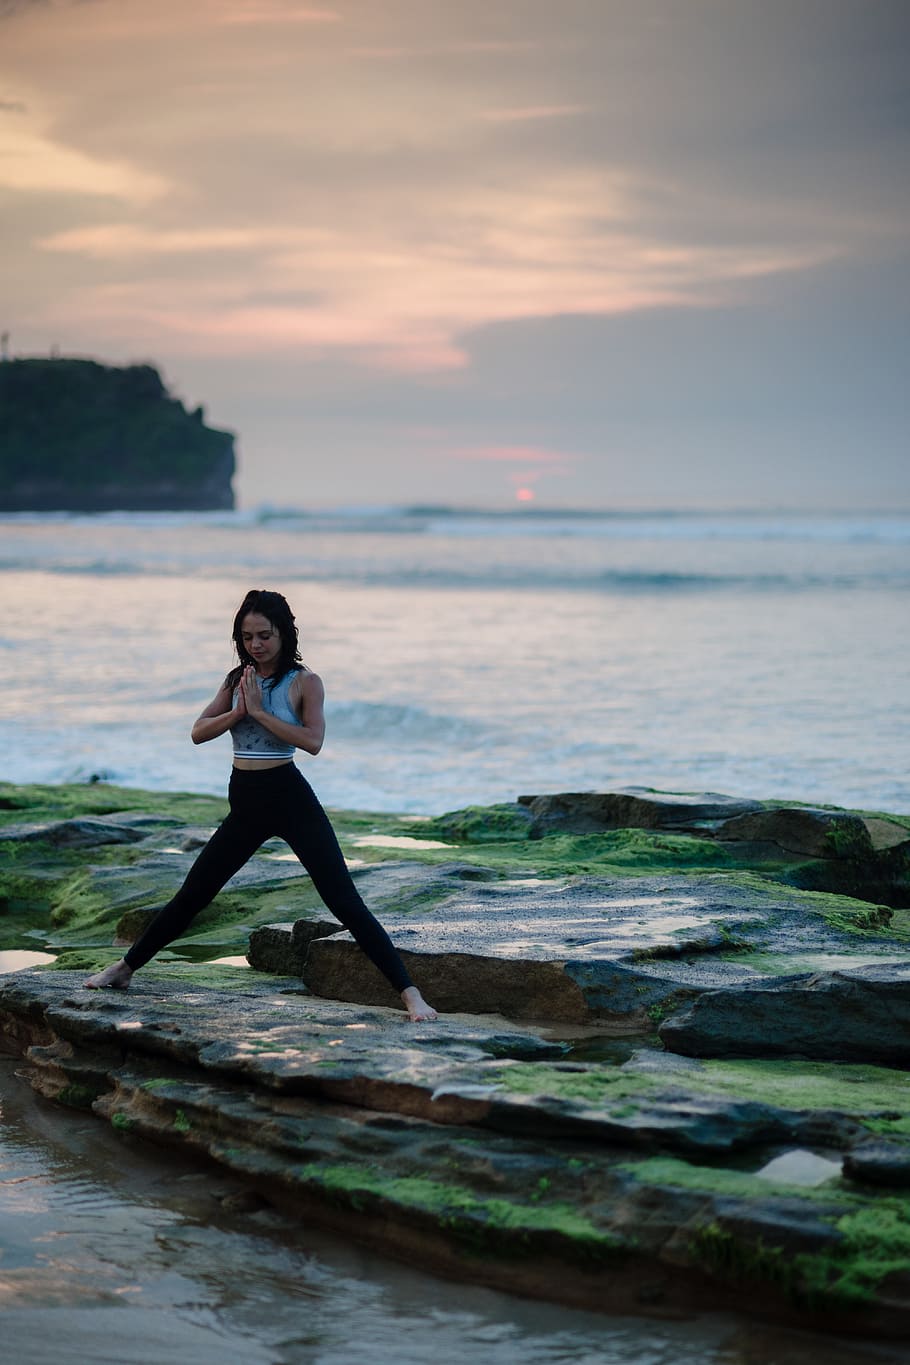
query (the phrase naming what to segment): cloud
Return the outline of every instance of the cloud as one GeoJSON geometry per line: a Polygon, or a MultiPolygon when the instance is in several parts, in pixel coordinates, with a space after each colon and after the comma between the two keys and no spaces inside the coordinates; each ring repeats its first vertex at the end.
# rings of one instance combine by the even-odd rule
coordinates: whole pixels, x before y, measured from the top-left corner
{"type": "Polygon", "coordinates": [[[0,0],[0,20],[12,18],[19,14],[30,10],[47,8],[51,4],[51,0],[0,0]]]}
{"type": "Polygon", "coordinates": [[[146,203],[165,194],[169,187],[166,179],[123,162],[94,157],[40,132],[0,122],[0,188],[22,192],[109,197],[140,203],[146,203]]]}
{"type": "Polygon", "coordinates": [[[35,245],[45,251],[80,254],[101,260],[128,259],[155,256],[205,254],[226,251],[248,251],[279,243],[291,244],[295,236],[292,232],[262,228],[207,228],[157,229],[136,224],[120,222],[72,229],[38,239],[35,245]]]}
{"type": "Polygon", "coordinates": [[[335,10],[308,7],[289,0],[284,4],[274,0],[226,0],[210,0],[206,7],[214,22],[223,25],[253,26],[339,23],[343,16],[335,10]]]}
{"type": "Polygon", "coordinates": [[[488,465],[497,471],[497,485],[510,487],[519,501],[528,502],[535,500],[537,486],[554,478],[565,479],[574,473],[584,457],[579,454],[529,445],[500,444],[456,447],[445,450],[445,459],[457,463],[488,465]]]}
{"type": "Polygon", "coordinates": [[[906,311],[897,310],[899,276],[906,268],[909,24],[905,0],[803,0],[759,6],[752,0],[641,0],[501,0],[309,0],[172,0],[6,5],[0,84],[23,108],[0,105],[7,310],[14,333],[88,352],[156,357],[173,373],[196,375],[230,407],[229,424],[263,433],[279,407],[287,425],[269,438],[287,448],[297,422],[324,420],[326,440],[356,413],[388,459],[405,423],[446,429],[445,450],[524,452],[454,459],[461,474],[548,476],[550,452],[581,451],[561,479],[585,478],[607,433],[635,458],[661,421],[668,445],[722,419],[758,428],[835,409],[843,417],[874,390],[894,422],[893,355],[906,353],[906,311]],[[832,304],[846,279],[855,286],[850,307],[832,304]],[[859,268],[882,267],[876,286],[859,268]]]}
{"type": "Polygon", "coordinates": [[[579,105],[556,105],[489,109],[481,111],[480,118],[493,123],[499,122],[503,123],[537,121],[547,119],[572,117],[586,112],[586,107],[579,105]]]}
{"type": "Polygon", "coordinates": [[[517,463],[522,465],[555,467],[563,465],[572,458],[563,453],[532,447],[503,445],[459,449],[453,452],[457,458],[469,460],[479,460],[497,463],[517,463]]]}
{"type": "Polygon", "coordinates": [[[382,61],[389,60],[420,61],[481,56],[517,56],[538,50],[541,45],[533,40],[513,39],[503,40],[451,40],[438,43],[382,45],[356,45],[346,49],[347,54],[354,57],[382,61]]]}
{"type": "MultiPolygon", "coordinates": [[[[150,334],[177,339],[194,350],[269,352],[288,346],[305,351],[347,350],[355,364],[414,373],[458,370],[469,362],[459,337],[491,323],[557,315],[623,315],[654,308],[705,308],[726,300],[747,281],[811,268],[835,254],[831,246],[772,248],[764,245],[700,248],[640,239],[632,225],[642,187],[601,176],[551,172],[532,181],[519,174],[499,186],[460,187],[453,200],[429,186],[421,202],[402,204],[400,213],[375,214],[372,186],[355,199],[346,225],[325,214],[325,224],[169,227],[123,222],[78,227],[38,239],[43,252],[77,255],[106,266],[174,262],[142,278],[83,284],[68,305],[82,313],[89,305],[97,319],[115,330],[141,323],[150,334]]],[[[314,220],[323,215],[318,204],[310,213],[314,220]]]]}

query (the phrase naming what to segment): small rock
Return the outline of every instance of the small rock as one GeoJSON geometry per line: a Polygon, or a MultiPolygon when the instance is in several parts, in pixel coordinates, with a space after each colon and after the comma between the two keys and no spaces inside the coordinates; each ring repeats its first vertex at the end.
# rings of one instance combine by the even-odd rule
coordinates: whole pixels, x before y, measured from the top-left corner
{"type": "Polygon", "coordinates": [[[325,937],[343,931],[338,921],[300,919],[293,923],[266,925],[253,930],[250,936],[247,960],[253,969],[279,975],[302,976],[309,948],[314,939],[325,937]]]}
{"type": "Polygon", "coordinates": [[[910,1187],[910,1145],[882,1140],[874,1140],[860,1145],[846,1155],[843,1165],[843,1174],[852,1180],[873,1185],[900,1188],[910,1187]]]}

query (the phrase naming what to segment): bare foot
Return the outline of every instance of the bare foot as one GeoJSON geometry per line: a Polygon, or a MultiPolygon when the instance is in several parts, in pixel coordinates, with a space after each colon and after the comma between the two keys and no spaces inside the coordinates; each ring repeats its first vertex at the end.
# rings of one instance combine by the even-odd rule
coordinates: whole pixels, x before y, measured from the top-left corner
{"type": "Polygon", "coordinates": [[[401,992],[401,997],[403,1001],[411,1022],[433,1021],[438,1018],[437,1011],[425,1002],[419,990],[412,985],[401,992]]]}
{"type": "Polygon", "coordinates": [[[111,988],[125,991],[129,987],[133,973],[126,961],[122,959],[88,978],[84,983],[84,988],[93,989],[111,988]]]}

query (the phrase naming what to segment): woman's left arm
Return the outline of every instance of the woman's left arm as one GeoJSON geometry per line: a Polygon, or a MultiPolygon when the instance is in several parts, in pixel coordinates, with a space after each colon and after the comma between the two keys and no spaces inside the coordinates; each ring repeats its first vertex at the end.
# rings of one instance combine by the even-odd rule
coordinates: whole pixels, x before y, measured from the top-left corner
{"type": "Polygon", "coordinates": [[[310,671],[298,673],[291,685],[289,697],[294,710],[300,717],[300,724],[289,724],[265,710],[262,698],[262,690],[253,668],[247,668],[242,676],[241,685],[247,712],[251,717],[277,737],[315,756],[321,750],[325,732],[324,703],[324,688],[320,678],[310,671]]]}

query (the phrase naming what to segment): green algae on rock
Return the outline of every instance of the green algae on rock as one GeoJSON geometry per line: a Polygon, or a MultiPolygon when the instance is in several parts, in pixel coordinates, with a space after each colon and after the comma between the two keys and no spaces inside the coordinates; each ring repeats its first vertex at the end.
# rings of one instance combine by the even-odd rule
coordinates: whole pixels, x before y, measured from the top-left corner
{"type": "MultiPolygon", "coordinates": [[[[757,840],[721,840],[678,828],[530,832],[512,807],[456,813],[446,830],[390,816],[335,813],[342,842],[359,859],[353,874],[437,1004],[476,1011],[412,1029],[352,942],[324,913],[307,876],[268,846],[181,939],[144,969],[127,994],[82,992],[80,972],[97,967],[173,887],[225,805],[211,798],[128,792],[96,783],[73,788],[0,788],[0,931],[11,946],[46,946],[59,954],[55,968],[0,977],[0,1028],[42,1094],[95,1113],[134,1136],[186,1148],[241,1175],[281,1205],[443,1272],[601,1308],[677,1311],[691,1305],[733,1306],[852,1332],[906,1336],[910,1323],[907,1191],[910,1174],[910,1097],[905,1073],[881,1065],[873,1029],[854,1060],[811,1061],[790,1055],[700,1060],[666,1051],[684,1009],[710,1012],[726,992],[754,993],[781,983],[797,995],[824,970],[849,984],[858,968],[870,994],[903,999],[910,917],[901,907],[787,886],[794,865],[770,858],[757,840]],[[812,1189],[761,1174],[799,1151],[816,1157],[824,1179],[812,1189]],[[619,1061],[582,1059],[592,1042],[629,1034],[619,1061]],[[362,843],[372,832],[410,836],[407,853],[362,843]],[[216,961],[244,951],[259,971],[216,961]],[[506,1024],[530,1004],[535,1023],[506,1024]]],[[[872,847],[901,850],[905,817],[874,816],[872,847]]],[[[840,1047],[835,1011],[822,1031],[840,1047]]],[[[827,823],[811,817],[811,838],[827,823]]]]}
{"type": "MultiPolygon", "coordinates": [[[[597,1018],[629,1033],[647,1031],[702,994],[747,984],[762,975],[786,975],[810,965],[897,962],[907,953],[908,913],[854,899],[784,887],[776,877],[738,861],[716,841],[657,827],[474,843],[483,812],[473,811],[466,843],[440,849],[411,836],[429,826],[389,817],[337,813],[340,836],[370,857],[353,871],[368,902],[376,908],[415,971],[422,971],[445,1008],[496,1008],[514,1017],[597,1018]],[[399,861],[394,850],[361,847],[367,829],[389,836],[409,829],[408,861],[399,861]]],[[[65,788],[0,788],[0,894],[17,917],[17,947],[42,937],[49,950],[95,953],[107,943],[128,943],[173,892],[225,804],[210,798],[148,796],[99,784],[65,788]],[[23,928],[30,907],[35,921],[23,928]]],[[[317,894],[295,861],[274,857],[271,843],[238,875],[172,951],[196,958],[242,952],[250,939],[249,958],[263,970],[295,970],[313,991],[387,1003],[391,994],[347,935],[327,925],[317,894]]],[[[682,804],[686,820],[698,827],[727,800],[715,797],[700,806],[693,797],[682,804]]],[[[513,823],[518,806],[493,808],[492,825],[513,823]]]]}
{"type": "MultiPolygon", "coordinates": [[[[754,1116],[783,1095],[782,1063],[772,1068],[770,1095],[761,1096],[761,1067],[748,1067],[756,1097],[746,1106],[734,1092],[736,1069],[668,1060],[661,1076],[647,1050],[617,1071],[597,1065],[503,1062],[489,1053],[502,1049],[501,1020],[446,1017],[431,1030],[409,1028],[391,1011],[345,1006],[289,991],[294,980],[233,971],[234,990],[202,986],[187,964],[179,981],[162,968],[127,996],[79,993],[77,980],[60,971],[23,973],[0,984],[0,1022],[40,1092],[69,1102],[75,1085],[94,1089],[93,1110],[124,1133],[192,1151],[247,1179],[259,1193],[288,1210],[438,1271],[540,1296],[616,1311],[676,1312],[694,1304],[732,1307],[870,1336],[906,1335],[910,1319],[906,1203],[901,1192],[841,1178],[812,1189],[758,1176],[770,1157],[796,1144],[861,1151],[868,1134],[855,1116],[867,1082],[873,1107],[890,1100],[887,1072],[815,1067],[829,1086],[813,1098],[833,1107],[800,1110],[795,1087],[771,1126],[754,1116]],[[726,1112],[739,1125],[735,1164],[724,1140],[685,1153],[683,1120],[710,1124],[702,1084],[727,1090],[726,1112]],[[554,1076],[583,1096],[583,1114],[574,1093],[554,1103],[554,1076]],[[641,1126],[658,1102],[675,1121],[641,1126]],[[625,1114],[606,1101],[609,1073],[625,1114]]],[[[542,1043],[539,1032],[516,1030],[510,1047],[517,1053],[542,1043]]],[[[905,1104],[906,1078],[894,1072],[894,1106],[905,1104]]]]}
{"type": "Polygon", "coordinates": [[[627,829],[661,830],[716,842],[738,862],[765,868],[770,875],[806,889],[833,892],[904,908],[910,907],[910,833],[904,816],[882,820],[879,813],[850,812],[831,807],[810,807],[796,803],[752,802],[711,793],[665,793],[650,788],[636,787],[609,793],[579,793],[519,797],[532,815],[531,839],[558,831],[579,834],[627,829]]]}

